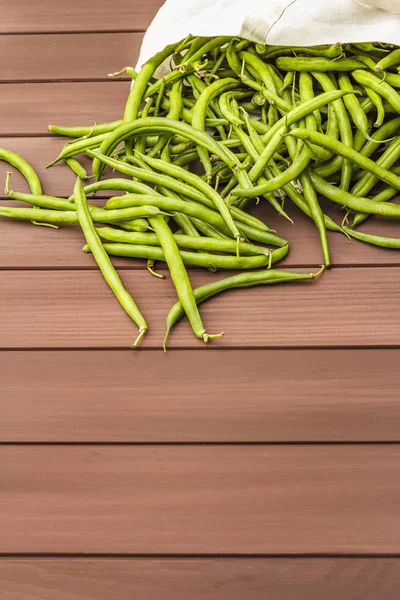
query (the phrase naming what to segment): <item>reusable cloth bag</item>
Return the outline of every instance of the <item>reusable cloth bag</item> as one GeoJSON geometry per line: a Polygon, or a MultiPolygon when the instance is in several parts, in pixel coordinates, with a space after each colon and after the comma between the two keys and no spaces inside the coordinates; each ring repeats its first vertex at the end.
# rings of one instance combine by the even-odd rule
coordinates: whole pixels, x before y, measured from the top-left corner
{"type": "MultiPolygon", "coordinates": [[[[243,37],[258,43],[274,45],[287,45],[298,46],[352,42],[378,41],[395,44],[400,43],[400,15],[364,7],[350,0],[295,0],[291,2],[287,0],[166,0],[145,34],[137,66],[138,68],[151,57],[167,45],[178,41],[190,34],[197,36],[215,36],[226,35],[243,37]]],[[[156,75],[162,75],[166,66],[162,66],[156,75]]]]}

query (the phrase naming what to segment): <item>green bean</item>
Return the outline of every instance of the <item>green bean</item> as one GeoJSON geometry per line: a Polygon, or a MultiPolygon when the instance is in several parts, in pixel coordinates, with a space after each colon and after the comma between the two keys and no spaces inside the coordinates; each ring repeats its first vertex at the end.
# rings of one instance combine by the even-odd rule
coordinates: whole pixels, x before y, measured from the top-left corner
{"type": "Polygon", "coordinates": [[[375,71],[376,67],[376,61],[372,59],[370,55],[361,54],[357,54],[354,58],[358,61],[362,63],[366,66],[372,71],[375,71]]]}
{"type": "Polygon", "coordinates": [[[400,238],[391,238],[383,236],[374,235],[363,232],[361,232],[348,228],[344,228],[347,234],[351,237],[363,242],[380,247],[394,249],[400,249],[400,238]]]}
{"type": "MultiPolygon", "coordinates": [[[[233,240],[219,239],[204,237],[200,237],[196,229],[196,235],[189,235],[185,234],[181,235],[174,234],[174,238],[176,243],[179,248],[196,250],[202,250],[208,252],[221,252],[233,254],[236,252],[236,242],[233,240]]],[[[145,245],[156,246],[160,245],[156,234],[146,233],[133,233],[120,231],[109,227],[98,228],[98,233],[103,239],[114,242],[123,243],[145,245]]],[[[269,256],[270,252],[268,249],[251,244],[242,242],[240,245],[240,254],[252,256],[260,255],[269,256]]],[[[174,219],[179,215],[175,214],[174,219]]],[[[185,217],[185,215],[180,216],[185,217]]]]}
{"type": "Polygon", "coordinates": [[[400,88],[400,75],[396,75],[391,73],[386,72],[384,73],[378,73],[376,74],[380,80],[385,82],[391,86],[396,88],[400,88]]]}
{"type": "MultiPolygon", "coordinates": [[[[200,233],[199,233],[191,220],[188,216],[181,213],[175,213],[173,218],[176,223],[181,230],[183,235],[194,237],[200,237],[200,233]]],[[[177,232],[173,233],[176,237],[177,232]]],[[[114,240],[117,241],[124,241],[122,240],[114,240]]],[[[145,243],[144,241],[139,243],[145,243]]]]}
{"type": "MultiPolygon", "coordinates": [[[[314,96],[313,83],[313,79],[310,73],[303,72],[300,73],[299,82],[300,99],[302,103],[313,100],[314,96]]],[[[333,154],[315,146],[311,150],[318,160],[323,161],[329,160],[333,154]]],[[[305,117],[306,128],[314,131],[318,131],[317,120],[314,113],[311,113],[305,117]]]]}
{"type": "Polygon", "coordinates": [[[359,70],[352,71],[352,77],[359,83],[364,86],[372,88],[377,93],[381,96],[386,99],[389,104],[400,114],[400,96],[387,81],[380,80],[380,79],[371,73],[359,70]]]}
{"type": "Polygon", "coordinates": [[[64,126],[48,125],[48,131],[64,136],[76,138],[89,137],[96,133],[96,135],[105,134],[111,132],[123,123],[123,120],[118,120],[116,121],[100,124],[95,123],[94,125],[84,126],[78,126],[72,127],[64,126]]]}
{"type": "MultiPolygon", "coordinates": [[[[21,220],[40,221],[46,223],[74,223],[78,222],[78,217],[75,210],[59,210],[2,206],[0,209],[0,216],[21,220]]],[[[142,204],[134,207],[123,208],[119,210],[106,210],[95,207],[91,208],[91,213],[92,219],[96,222],[106,222],[104,223],[118,222],[125,219],[129,220],[137,218],[155,216],[161,213],[154,204],[151,206],[142,204]]]]}
{"type": "Polygon", "coordinates": [[[107,254],[104,249],[93,223],[90,212],[88,209],[85,193],[80,179],[78,177],[74,189],[74,196],[77,213],[83,234],[96,262],[102,273],[105,280],[126,312],[137,325],[139,328],[139,334],[133,345],[134,348],[140,341],[147,330],[147,323],[130,295],[125,289],[107,254]]]}
{"type": "Polygon", "coordinates": [[[31,204],[34,206],[56,210],[74,210],[74,205],[73,201],[62,198],[44,195],[42,194],[31,194],[16,192],[13,190],[8,191],[8,196],[12,199],[31,204]]]}
{"type": "MultiPolygon", "coordinates": [[[[147,137],[145,136],[140,136],[142,137],[138,137],[135,141],[134,148],[134,153],[143,152],[143,154],[146,150],[147,141],[147,137]]],[[[151,107],[152,107],[153,103],[153,98],[149,98],[146,102],[143,109],[141,118],[145,118],[149,115],[151,107]]],[[[127,156],[130,157],[129,153],[127,156]]]]}
{"type": "Polygon", "coordinates": [[[374,126],[377,128],[382,126],[385,116],[385,111],[382,100],[379,94],[376,93],[372,88],[366,87],[366,92],[368,97],[377,109],[377,117],[374,126]]]}
{"type": "MultiPolygon", "coordinates": [[[[236,79],[230,78],[217,80],[205,89],[200,95],[193,110],[192,125],[195,129],[204,132],[205,130],[205,118],[207,106],[212,98],[234,88],[238,87],[241,84],[236,79]]],[[[208,150],[203,144],[199,144],[197,148],[200,159],[207,175],[211,172],[211,164],[209,160],[208,150]]]]}
{"type": "Polygon", "coordinates": [[[32,193],[40,195],[43,193],[41,184],[38,176],[31,165],[21,157],[17,154],[11,151],[4,148],[0,148],[0,161],[6,162],[14,167],[23,175],[27,182],[32,193]]]}
{"type": "MultiPolygon", "coordinates": [[[[191,185],[196,190],[200,191],[201,194],[196,193],[194,198],[192,191],[191,197],[205,204],[204,196],[211,200],[211,205],[214,209],[219,210],[219,205],[222,200],[218,194],[206,183],[201,180],[196,174],[187,172],[177,165],[169,164],[159,160],[144,156],[143,160],[151,166],[174,178],[178,178],[184,180],[186,184],[191,185]]],[[[236,220],[261,229],[269,230],[269,228],[260,220],[239,210],[232,206],[231,213],[236,220]]],[[[206,206],[210,206],[209,202],[206,206]]]]}
{"type": "MultiPolygon", "coordinates": [[[[174,83],[171,90],[170,99],[170,108],[166,118],[177,120],[179,119],[183,107],[182,96],[182,81],[177,81],[179,82],[174,83]]],[[[157,143],[153,147],[151,151],[149,152],[149,156],[155,156],[160,153],[163,148],[172,135],[168,133],[163,136],[160,136],[157,143]]]]}
{"type": "Polygon", "coordinates": [[[383,71],[393,66],[398,66],[400,63],[400,49],[397,49],[385,55],[376,65],[376,71],[383,71]]]}
{"type": "Polygon", "coordinates": [[[174,164],[178,166],[186,166],[186,165],[198,160],[198,153],[196,148],[192,152],[188,152],[179,156],[174,160],[174,164]]]}
{"type": "Polygon", "coordinates": [[[246,51],[244,51],[239,53],[239,57],[248,67],[250,66],[257,74],[258,78],[260,78],[267,90],[277,94],[278,90],[270,70],[270,65],[267,64],[256,55],[246,51]]]}
{"type": "Polygon", "coordinates": [[[71,169],[75,175],[76,175],[82,179],[90,179],[90,177],[87,172],[85,168],[79,163],[79,161],[73,158],[67,158],[65,162],[71,169]]]}
{"type": "Polygon", "coordinates": [[[367,141],[363,147],[358,151],[364,156],[369,157],[376,151],[377,147],[377,143],[385,141],[390,141],[385,138],[397,135],[400,125],[400,117],[397,117],[383,124],[372,136],[371,140],[367,141]]]}
{"type": "Polygon", "coordinates": [[[144,97],[148,84],[156,69],[175,51],[176,44],[171,44],[151,58],[143,65],[130,91],[126,105],[124,115],[124,121],[128,122],[136,120],[138,116],[140,106],[144,97]]]}
{"type": "MultiPolygon", "coordinates": [[[[230,231],[219,213],[197,202],[181,200],[152,195],[144,195],[127,194],[123,196],[117,196],[109,199],[104,207],[107,209],[118,209],[126,207],[131,207],[140,206],[144,204],[155,206],[167,212],[178,212],[203,220],[226,233],[230,231]]],[[[250,230],[250,235],[258,235],[263,243],[270,243],[273,245],[284,245],[288,242],[272,234],[269,230],[260,229],[248,224],[235,221],[239,230],[243,232],[247,237],[250,230]]]]}
{"type": "MultiPolygon", "coordinates": [[[[173,282],[180,302],[184,310],[194,332],[197,337],[205,342],[212,338],[220,337],[224,334],[208,334],[202,322],[197,306],[189,278],[177,245],[170,229],[162,216],[150,218],[150,223],[153,227],[159,240],[164,258],[168,265],[171,277],[173,282]]],[[[107,244],[104,249],[107,251],[107,244]]]]}
{"type": "MultiPolygon", "coordinates": [[[[384,153],[378,159],[375,164],[387,170],[393,166],[400,157],[400,138],[395,138],[390,144],[384,153]]],[[[363,176],[352,189],[351,193],[357,196],[366,196],[373,188],[379,180],[379,178],[371,173],[367,172],[363,176]]]]}
{"type": "Polygon", "coordinates": [[[104,142],[109,134],[106,133],[98,135],[92,137],[81,139],[65,145],[62,150],[58,157],[48,164],[45,168],[48,168],[54,165],[58,162],[64,159],[71,158],[87,150],[92,148],[101,147],[102,142],[104,142]]]}
{"type": "Polygon", "coordinates": [[[221,112],[228,122],[232,124],[239,125],[243,125],[244,121],[233,112],[230,105],[231,101],[234,96],[234,92],[225,92],[220,95],[219,99],[219,103],[221,112]]]}
{"type": "Polygon", "coordinates": [[[190,219],[194,225],[204,236],[209,237],[215,239],[222,239],[227,240],[231,238],[224,233],[218,229],[207,223],[199,219],[193,218],[195,217],[190,217],[190,219]]]}
{"type": "Polygon", "coordinates": [[[297,122],[303,118],[324,106],[339,99],[348,94],[348,92],[339,90],[326,92],[303,104],[297,106],[283,117],[270,129],[263,135],[262,140],[265,145],[269,143],[276,133],[285,133],[286,128],[297,122]]]}
{"type": "Polygon", "coordinates": [[[313,220],[319,234],[321,245],[324,263],[327,268],[331,267],[331,262],[328,239],[327,238],[327,233],[325,225],[324,215],[318,200],[318,198],[311,180],[309,170],[305,170],[300,176],[300,182],[302,187],[305,200],[309,208],[312,220],[313,220]]]}
{"type": "MultiPolygon", "coordinates": [[[[178,249],[181,258],[186,265],[202,267],[214,267],[217,269],[232,270],[236,269],[241,270],[253,269],[265,267],[281,260],[288,254],[288,246],[286,245],[271,252],[269,256],[260,255],[254,256],[244,256],[239,259],[235,256],[185,251],[178,249]]],[[[166,261],[165,256],[162,248],[153,246],[147,246],[132,244],[109,243],[103,245],[108,254],[115,256],[151,259],[158,261],[166,261]]],[[[83,250],[89,253],[89,249],[86,245],[83,250]]]]}
{"type": "MultiPolygon", "coordinates": [[[[179,212],[206,222],[220,230],[226,234],[229,230],[220,214],[215,211],[210,209],[203,205],[193,201],[189,202],[170,198],[165,198],[158,196],[126,194],[127,195],[110,198],[106,204],[106,209],[121,209],[125,207],[132,207],[140,206],[144,204],[155,206],[170,213],[179,212]]],[[[283,246],[287,244],[287,241],[275,235],[271,232],[243,223],[236,222],[239,230],[242,234],[248,238],[263,244],[270,245],[283,246]]]]}
{"type": "MultiPolygon", "coordinates": [[[[312,219],[311,211],[304,197],[297,190],[291,182],[283,187],[283,189],[287,195],[300,210],[310,218],[312,219]]],[[[342,228],[337,224],[328,216],[324,214],[323,216],[326,229],[336,232],[343,233],[342,228]]],[[[275,165],[272,166],[273,170],[276,176],[280,174],[279,168],[275,165]]]]}
{"type": "MultiPolygon", "coordinates": [[[[135,121],[123,124],[114,131],[107,135],[100,147],[100,154],[106,155],[110,154],[117,146],[120,142],[129,137],[136,135],[141,135],[155,131],[158,133],[163,132],[171,132],[183,135],[193,141],[215,154],[229,166],[233,169],[238,169],[239,167],[234,157],[227,149],[217,142],[209,135],[181,122],[159,117],[153,118],[139,119],[135,121]]],[[[93,173],[98,180],[102,172],[102,162],[97,156],[93,162],[93,173]]]]}
{"type": "MultiPolygon", "coordinates": [[[[134,193],[154,193],[153,188],[142,183],[130,181],[129,179],[116,178],[112,179],[104,180],[92,183],[84,187],[84,190],[87,195],[105,190],[109,192],[113,190],[134,193]]],[[[68,200],[73,200],[73,195],[71,195],[68,200]]]]}
{"type": "MultiPolygon", "coordinates": [[[[358,98],[353,92],[342,99],[355,126],[368,138],[368,122],[366,114],[361,108],[358,98]]],[[[341,73],[338,78],[338,81],[340,89],[349,91],[353,91],[354,89],[349,76],[345,73],[341,73]]]]}
{"type": "Polygon", "coordinates": [[[331,185],[311,171],[311,178],[316,191],[332,201],[350,210],[370,214],[374,214],[392,218],[400,218],[400,206],[390,203],[381,203],[367,198],[357,197],[350,193],[331,185]]]}
{"type": "MultiPolygon", "coordinates": [[[[259,271],[251,273],[242,273],[214,282],[206,284],[194,290],[194,294],[197,304],[199,304],[220,293],[230,289],[251,287],[259,285],[264,285],[312,279],[316,278],[322,271],[322,270],[314,274],[308,274],[294,273],[272,270],[266,271],[259,271]]],[[[173,326],[183,317],[185,313],[180,302],[177,302],[169,311],[166,321],[166,334],[164,340],[164,350],[165,350],[168,337],[173,326]]]]}
{"type": "Polygon", "coordinates": [[[297,159],[285,172],[269,181],[256,186],[250,189],[241,187],[236,187],[233,192],[235,196],[239,196],[256,197],[281,188],[291,181],[296,179],[307,167],[310,161],[310,155],[306,147],[301,152],[297,159]]]}
{"type": "Polygon", "coordinates": [[[198,66],[202,64],[202,55],[206,54],[216,48],[219,48],[230,41],[232,37],[226,36],[219,36],[212,39],[208,41],[193,54],[189,57],[184,56],[184,60],[181,66],[187,70],[188,66],[193,66],[197,70],[198,66]]]}
{"type": "MultiPolygon", "coordinates": [[[[399,192],[398,188],[393,187],[389,186],[376,195],[371,199],[377,202],[386,202],[392,199],[393,197],[398,196],[399,192]]],[[[361,213],[357,213],[354,217],[353,222],[353,226],[355,227],[359,225],[367,219],[369,215],[361,213]]],[[[400,168],[395,168],[391,170],[397,174],[400,173],[400,168]]]]}
{"type": "MultiPolygon", "coordinates": [[[[353,145],[353,135],[350,120],[344,103],[344,99],[338,99],[332,103],[337,116],[341,140],[345,144],[351,148],[353,145]]],[[[342,164],[341,179],[340,187],[346,191],[349,189],[352,175],[352,164],[350,160],[344,159],[342,164]]],[[[325,92],[337,90],[336,84],[328,75],[321,73],[313,72],[313,76],[321,85],[325,92]]],[[[342,90],[343,92],[347,92],[346,97],[350,90],[342,90]]]]}
{"type": "Polygon", "coordinates": [[[386,183],[400,189],[400,177],[397,176],[383,168],[373,161],[352,148],[350,148],[341,142],[334,140],[323,134],[313,132],[303,129],[291,130],[290,135],[307,142],[310,141],[313,143],[318,144],[352,161],[365,170],[373,174],[386,183]]]}
{"type": "Polygon", "coordinates": [[[283,57],[279,57],[276,62],[276,66],[283,71],[297,71],[320,72],[326,73],[327,72],[353,71],[357,69],[364,69],[364,64],[352,58],[341,58],[336,60],[332,60],[324,58],[283,57]]]}

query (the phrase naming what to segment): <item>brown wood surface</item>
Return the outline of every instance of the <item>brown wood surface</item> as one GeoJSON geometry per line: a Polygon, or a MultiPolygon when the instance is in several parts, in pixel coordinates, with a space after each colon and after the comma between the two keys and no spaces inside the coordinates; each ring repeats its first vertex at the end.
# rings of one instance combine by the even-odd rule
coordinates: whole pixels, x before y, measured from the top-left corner
{"type": "Polygon", "coordinates": [[[130,84],[126,81],[116,79],[112,81],[94,82],[20,83],[4,84],[1,91],[0,102],[0,135],[4,136],[13,135],[46,135],[48,124],[72,126],[106,122],[122,118],[124,108],[130,84]]]}
{"type": "Polygon", "coordinates": [[[100,32],[139,31],[146,29],[157,11],[163,3],[162,0],[151,0],[126,2],[126,0],[115,0],[111,3],[107,0],[99,0],[93,5],[76,0],[65,2],[49,0],[40,0],[40,2],[30,2],[26,0],[0,0],[0,10],[2,17],[0,27],[0,33],[29,33],[34,34],[44,32],[54,33],[99,31],[100,32]]]}
{"type": "Polygon", "coordinates": [[[7,56],[0,73],[0,81],[11,82],[23,80],[41,81],[51,80],[55,81],[64,79],[73,80],[108,79],[107,75],[116,71],[127,65],[135,66],[143,36],[143,32],[133,32],[129,33],[96,33],[28,35],[0,35],[0,52],[2,56],[7,56]]]}
{"type": "MultiPolygon", "coordinates": [[[[229,291],[203,304],[201,311],[208,332],[225,331],[225,337],[209,343],[208,347],[195,338],[186,321],[182,320],[175,328],[170,338],[170,347],[200,348],[205,352],[228,347],[292,347],[395,346],[399,344],[400,312],[394,309],[400,290],[400,268],[363,268],[359,269],[337,269],[318,280],[254,288],[251,292],[251,311],[248,307],[249,291],[245,289],[229,291]]],[[[120,308],[112,293],[96,271],[56,271],[52,270],[26,271],[3,271],[0,281],[0,320],[2,324],[1,348],[106,348],[129,348],[136,336],[137,328],[120,308]]],[[[170,278],[159,280],[149,275],[144,266],[142,271],[127,271],[122,273],[123,282],[132,293],[151,325],[141,347],[160,349],[165,331],[165,316],[176,300],[176,294],[170,278]]],[[[192,270],[191,277],[193,286],[197,287],[224,275],[192,270]]]]}
{"type": "MultiPolygon", "coordinates": [[[[139,600],[223,599],[276,600],[395,600],[400,582],[400,563],[387,555],[400,555],[399,502],[399,387],[399,254],[330,236],[334,270],[315,283],[231,292],[203,306],[202,311],[208,330],[226,330],[225,338],[205,348],[193,338],[187,323],[182,322],[171,337],[169,353],[160,352],[165,315],[175,298],[171,282],[156,281],[145,272],[142,261],[115,260],[125,281],[150,321],[151,330],[140,353],[128,350],[137,330],[121,311],[96,270],[91,257],[81,253],[83,238],[76,226],[55,231],[0,219],[0,555],[0,596],[6,600],[120,600],[132,597],[139,600]],[[115,557],[115,553],[150,554],[151,558],[115,557]],[[232,557],[201,558],[203,553],[232,557]],[[277,558],[259,558],[258,554],[278,554],[277,558]],[[86,558],[79,553],[94,553],[100,557],[86,558]],[[322,558],[324,554],[344,555],[339,558],[322,558]]],[[[47,194],[69,196],[75,177],[64,164],[45,170],[66,141],[47,133],[47,124],[84,125],[121,118],[129,86],[128,80],[111,81],[106,74],[136,62],[140,41],[162,0],[83,3],[17,0],[1,2],[0,49],[4,59],[0,74],[0,145],[23,155],[37,169],[47,194]]],[[[291,243],[291,252],[281,266],[312,270],[321,262],[318,238],[310,222],[286,202],[294,227],[263,205],[254,211],[291,243]]],[[[375,220],[364,224],[363,230],[398,237],[398,224],[375,220]]],[[[195,285],[219,276],[194,270],[190,273],[195,285]]],[[[27,191],[26,182],[14,171],[12,188],[27,191]]],[[[2,184],[8,165],[0,163],[0,200],[6,199],[2,184]]],[[[344,213],[323,205],[338,222],[344,213]]]]}
{"type": "Polygon", "coordinates": [[[218,369],[215,368],[215,353],[201,349],[189,352],[146,352],[116,351],[2,352],[0,364],[0,395],[2,399],[0,417],[0,442],[185,442],[360,442],[399,441],[398,365],[400,358],[400,350],[295,350],[227,351],[218,353],[218,369]],[[202,388],[203,394],[193,393],[202,388]]]}
{"type": "Polygon", "coordinates": [[[378,558],[364,559],[259,559],[153,559],[110,560],[98,559],[59,560],[43,559],[0,559],[0,572],[3,594],[8,600],[53,600],[55,596],[60,600],[103,600],[133,598],[137,600],[186,600],[190,597],[194,600],[224,600],[228,597],[232,600],[258,600],[265,597],[282,600],[320,600],[325,597],[331,600],[392,600],[396,598],[400,584],[400,568],[398,560],[378,558]]]}
{"type": "Polygon", "coordinates": [[[363,445],[331,446],[196,446],[129,446],[125,447],[99,446],[4,446],[0,448],[2,479],[0,498],[2,552],[103,553],[105,546],[109,553],[160,554],[210,554],[233,553],[245,554],[318,553],[361,554],[400,553],[400,445],[363,445]]]}

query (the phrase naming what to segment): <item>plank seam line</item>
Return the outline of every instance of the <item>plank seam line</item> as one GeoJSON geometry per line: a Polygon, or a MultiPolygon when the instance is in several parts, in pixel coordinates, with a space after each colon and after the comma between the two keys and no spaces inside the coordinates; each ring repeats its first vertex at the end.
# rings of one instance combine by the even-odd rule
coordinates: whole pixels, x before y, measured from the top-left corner
{"type": "Polygon", "coordinates": [[[87,30],[66,30],[36,31],[0,31],[0,36],[26,36],[49,35],[82,35],[109,34],[139,33],[145,34],[146,28],[132,28],[128,29],[109,29],[87,30]]]}
{"type": "Polygon", "coordinates": [[[205,447],[209,446],[214,447],[237,447],[250,446],[254,447],[279,446],[339,446],[400,446],[400,440],[344,441],[337,441],[332,441],[191,441],[164,441],[160,442],[154,441],[60,441],[0,441],[0,447],[21,447],[25,446],[34,447],[51,446],[74,447],[78,446],[87,447],[97,447],[101,446],[108,447],[179,447],[205,447]]]}
{"type": "MultiPolygon", "coordinates": [[[[41,271],[45,272],[52,271],[58,272],[59,271],[93,271],[98,270],[96,266],[87,266],[77,265],[59,266],[55,265],[53,266],[27,266],[23,267],[5,266],[0,266],[0,272],[5,271],[16,271],[14,272],[25,271],[41,271]]],[[[354,270],[359,269],[380,269],[382,270],[386,268],[391,269],[400,267],[400,262],[396,263],[376,264],[344,264],[333,266],[329,271],[338,270],[346,270],[350,269],[354,270]]],[[[320,264],[296,264],[286,263],[282,266],[286,269],[288,268],[295,269],[309,269],[318,268],[320,264]]],[[[144,270],[144,267],[139,265],[137,266],[122,265],[117,267],[118,269],[135,270],[144,270]]],[[[189,270],[200,270],[200,267],[194,267],[189,270]]],[[[164,267],[159,269],[159,271],[169,271],[164,267]]],[[[223,273],[225,271],[220,269],[219,273],[223,273]]]]}
{"type": "MultiPolygon", "coordinates": [[[[265,350],[276,351],[333,350],[337,351],[350,350],[400,350],[400,344],[384,345],[358,345],[350,344],[346,346],[336,345],[329,345],[289,346],[238,346],[211,346],[206,349],[201,350],[200,346],[196,347],[192,346],[177,346],[168,348],[168,353],[186,351],[205,351],[209,352],[234,351],[258,351],[265,350]]],[[[101,351],[117,351],[138,352],[158,352],[163,353],[161,345],[154,345],[135,349],[127,346],[83,346],[79,347],[69,346],[61,347],[55,346],[33,347],[0,347],[0,352],[50,352],[61,352],[80,351],[84,352],[101,351]]]]}
{"type": "Polygon", "coordinates": [[[58,84],[82,82],[83,83],[123,83],[130,82],[132,78],[123,77],[113,78],[107,77],[107,73],[103,77],[89,78],[68,78],[52,79],[54,78],[46,79],[30,79],[0,80],[0,85],[36,84],[58,84]]]}
{"type": "Polygon", "coordinates": [[[36,553],[0,553],[0,561],[14,559],[28,559],[32,560],[45,559],[53,559],[57,560],[68,559],[138,559],[169,560],[174,559],[178,560],[185,559],[245,559],[249,560],[260,559],[286,559],[290,560],[303,559],[337,559],[352,560],[369,558],[374,559],[389,558],[396,559],[400,559],[400,553],[331,553],[327,552],[315,553],[217,553],[140,553],[52,553],[48,552],[36,553]]]}

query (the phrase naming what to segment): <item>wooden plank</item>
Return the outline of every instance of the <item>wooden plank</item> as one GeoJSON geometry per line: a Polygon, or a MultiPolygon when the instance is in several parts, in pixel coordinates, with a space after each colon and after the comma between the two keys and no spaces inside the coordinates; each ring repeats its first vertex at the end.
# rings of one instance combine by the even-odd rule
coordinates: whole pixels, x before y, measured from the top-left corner
{"type": "MultiPolygon", "coordinates": [[[[56,230],[35,227],[29,222],[0,219],[0,268],[96,268],[93,262],[82,252],[83,240],[79,225],[65,225],[56,230]],[[16,248],[14,252],[10,252],[10,247],[16,248]]],[[[296,209],[289,210],[295,219],[295,227],[282,220],[269,205],[263,204],[253,211],[257,216],[277,230],[281,236],[290,241],[290,251],[287,257],[279,263],[279,267],[318,267],[322,261],[319,239],[315,227],[311,221],[296,209]]],[[[359,266],[380,265],[400,266],[400,253],[396,250],[384,249],[354,241],[350,244],[344,236],[331,233],[329,237],[333,266],[359,266]]],[[[47,171],[43,179],[45,191],[56,189],[69,193],[73,191],[74,176],[67,167],[62,166],[47,171]],[[64,180],[56,178],[58,173],[62,174],[64,180]]],[[[366,222],[359,230],[371,231],[385,235],[397,235],[398,223],[393,221],[377,221],[366,222]]],[[[114,257],[115,264],[129,268],[144,269],[144,261],[114,257]]],[[[11,182],[13,189],[20,191],[28,188],[14,170],[11,182]]],[[[0,205],[18,205],[10,201],[0,201],[0,205]]],[[[104,204],[104,200],[90,200],[96,204],[104,204]]],[[[98,196],[110,195],[114,192],[102,192],[98,196]]]]}
{"type": "MultiPolygon", "coordinates": [[[[208,348],[239,347],[288,347],[397,346],[399,342],[400,312],[395,309],[400,291],[400,268],[395,268],[334,269],[316,281],[231,291],[204,304],[201,312],[208,332],[225,331],[224,337],[209,344],[208,348]]],[[[0,296],[1,348],[128,348],[135,338],[137,329],[120,307],[97,271],[4,271],[0,279],[0,296]]],[[[160,349],[165,330],[165,316],[177,298],[170,278],[161,281],[142,271],[127,271],[122,273],[122,279],[144,313],[150,325],[149,333],[143,341],[143,347],[160,349]]],[[[186,321],[182,319],[170,338],[170,347],[202,348],[203,353],[208,351],[202,342],[195,338],[186,321]]],[[[193,286],[197,287],[224,275],[194,270],[191,275],[193,286]]]]}
{"type": "Polygon", "coordinates": [[[76,82],[68,83],[17,83],[2,86],[0,98],[0,136],[14,135],[46,134],[48,124],[69,125],[79,125],[111,121],[121,118],[129,90],[129,81],[113,81],[94,83],[87,82],[83,83],[76,82]]]}
{"type": "Polygon", "coordinates": [[[107,0],[100,0],[96,2],[95,10],[89,5],[76,0],[70,0],[67,4],[50,0],[40,0],[40,9],[36,3],[31,3],[24,0],[14,0],[10,2],[1,0],[0,5],[2,17],[0,28],[0,33],[82,32],[93,31],[140,31],[146,29],[159,8],[163,4],[162,0],[147,0],[146,2],[115,0],[111,6],[107,0]]]}
{"type": "MultiPolygon", "coordinates": [[[[73,187],[76,177],[69,167],[62,162],[46,170],[46,165],[57,157],[68,138],[64,138],[52,135],[49,137],[0,137],[0,147],[4,147],[17,153],[30,163],[38,174],[42,182],[44,193],[57,196],[67,197],[72,193],[73,187]]],[[[12,175],[10,183],[11,188],[20,191],[29,192],[29,188],[25,180],[16,169],[12,168],[9,164],[0,161],[0,198],[5,199],[7,196],[4,191],[5,176],[7,171],[11,171],[12,175]]],[[[84,157],[80,156],[78,160],[91,172],[91,161],[84,157]]],[[[110,196],[101,192],[97,196],[99,197],[110,196]]],[[[112,176],[112,172],[107,171],[107,176],[112,176]]]]}
{"type": "Polygon", "coordinates": [[[2,553],[49,553],[222,554],[288,554],[317,553],[364,554],[400,553],[400,445],[301,446],[116,446],[4,446],[0,448],[0,468],[2,485],[0,492],[0,534],[2,553]]]}
{"type": "Polygon", "coordinates": [[[3,594],[7,600],[53,600],[55,596],[60,600],[72,600],[75,596],[82,600],[104,600],[134,597],[138,600],[186,600],[190,597],[194,600],[225,600],[228,596],[232,600],[262,600],[267,597],[282,600],[319,600],[323,598],[327,600],[360,600],[392,600],[396,597],[400,584],[400,568],[398,560],[381,558],[353,559],[324,558],[320,559],[247,559],[218,559],[96,559],[58,559],[8,559],[0,561],[0,572],[3,594]]]}
{"type": "Polygon", "coordinates": [[[139,53],[143,32],[127,33],[57,34],[35,35],[0,35],[0,54],[7,57],[0,74],[0,81],[17,81],[68,80],[78,80],[107,79],[108,74],[119,70],[126,65],[135,66],[139,53]]]}
{"type": "Polygon", "coordinates": [[[0,415],[0,442],[238,442],[361,442],[400,441],[399,434],[400,409],[398,400],[399,380],[398,366],[400,350],[329,350],[241,351],[219,352],[217,362],[214,354],[200,350],[189,352],[146,352],[133,355],[130,351],[2,352],[0,358],[0,393],[2,409],[0,415]]]}

